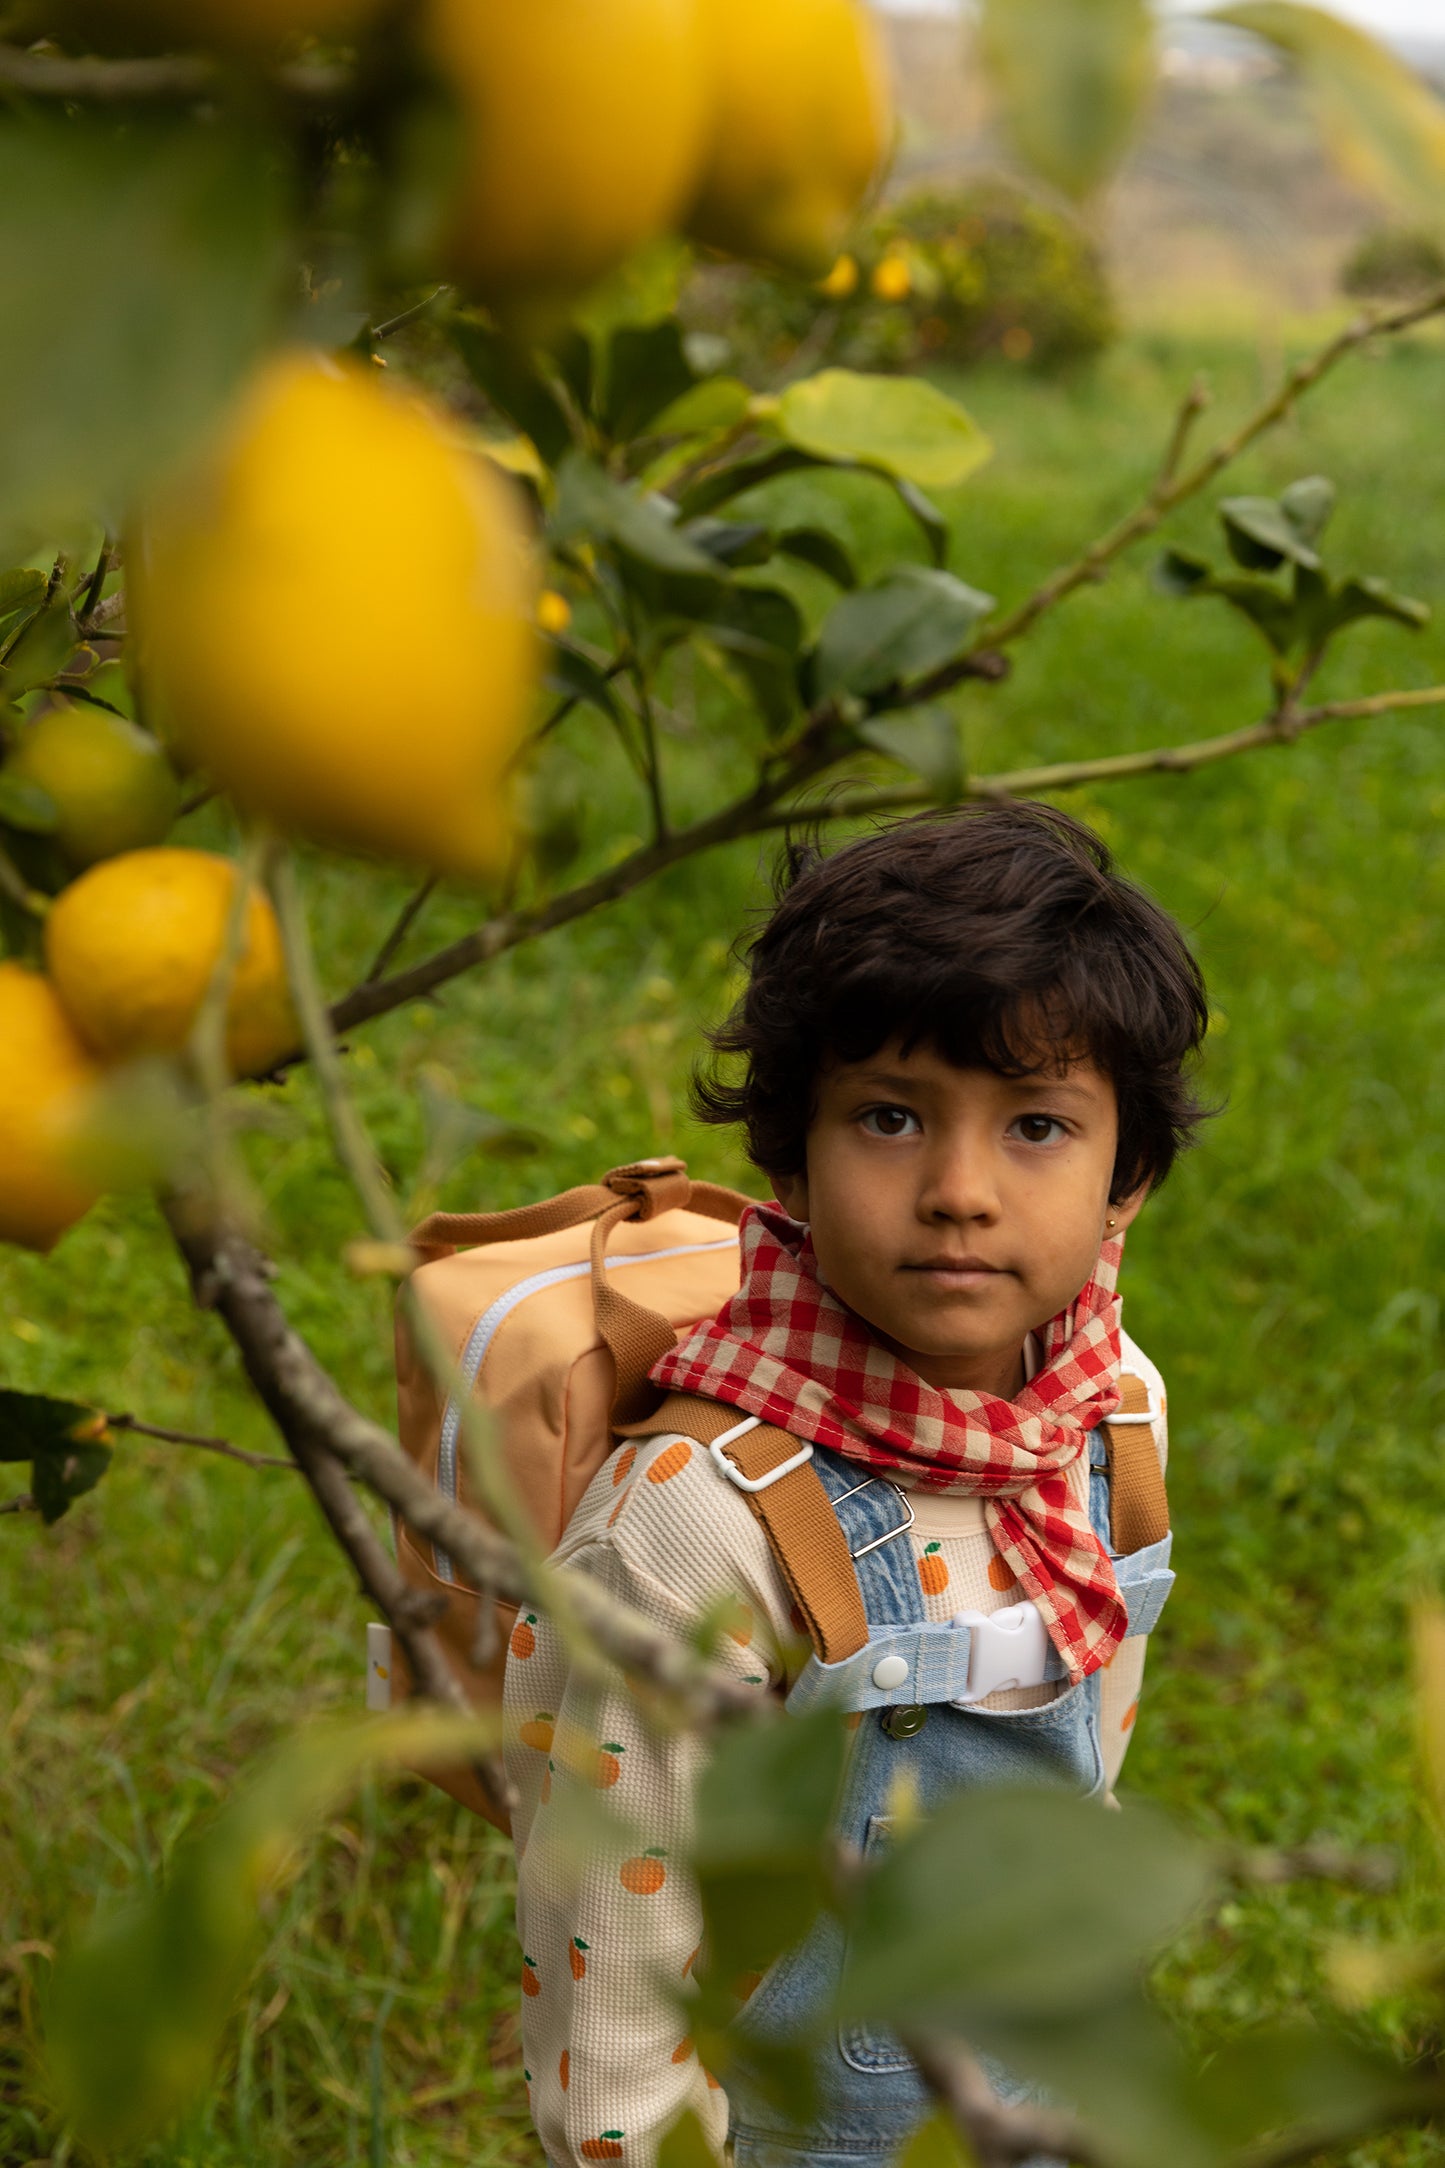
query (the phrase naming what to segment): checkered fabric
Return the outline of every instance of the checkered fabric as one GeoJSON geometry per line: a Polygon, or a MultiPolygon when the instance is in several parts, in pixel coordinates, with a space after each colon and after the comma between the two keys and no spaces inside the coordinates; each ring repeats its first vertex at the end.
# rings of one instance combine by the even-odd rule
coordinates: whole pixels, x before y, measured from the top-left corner
{"type": "Polygon", "coordinates": [[[1013,1401],[970,1390],[943,1391],[930,1386],[885,1347],[821,1281],[807,1230],[776,1208],[753,1207],[741,1224],[742,1282],[736,1298],[656,1364],[650,1375],[659,1386],[725,1403],[917,1489],[982,1495],[993,1544],[1042,1616],[1074,1683],[1106,1664],[1126,1634],[1127,1614],[1112,1567],[1063,1473],[1085,1450],[1088,1431],[1119,1407],[1119,1303],[1116,1287],[1123,1238],[1106,1240],[1093,1275],[1072,1304],[1041,1329],[1041,1366],[1013,1401]]]}

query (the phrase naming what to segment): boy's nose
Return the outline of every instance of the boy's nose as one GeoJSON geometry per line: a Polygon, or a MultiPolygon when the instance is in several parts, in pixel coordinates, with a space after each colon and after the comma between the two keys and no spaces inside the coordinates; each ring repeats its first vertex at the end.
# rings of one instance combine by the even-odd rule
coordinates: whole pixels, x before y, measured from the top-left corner
{"type": "Polygon", "coordinates": [[[917,1199],[918,1217],[929,1223],[986,1222],[998,1217],[999,1203],[998,1189],[985,1153],[955,1151],[938,1157],[927,1165],[917,1199]]]}

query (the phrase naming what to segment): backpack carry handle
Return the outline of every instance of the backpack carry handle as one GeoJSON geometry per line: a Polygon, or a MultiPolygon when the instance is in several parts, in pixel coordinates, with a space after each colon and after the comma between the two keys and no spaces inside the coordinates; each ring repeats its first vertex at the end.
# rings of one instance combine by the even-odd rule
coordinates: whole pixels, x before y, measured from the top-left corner
{"type": "Polygon", "coordinates": [[[613,1228],[624,1221],[646,1221],[673,1209],[689,1210],[735,1227],[752,1202],[743,1194],[712,1183],[690,1180],[684,1160],[670,1154],[613,1168],[600,1184],[584,1185],[537,1204],[489,1214],[432,1214],[415,1229],[410,1239],[422,1262],[431,1262],[459,1248],[532,1238],[592,1222],[591,1273],[598,1330],[614,1359],[616,1382],[612,1411],[613,1426],[643,1418],[663,1395],[647,1381],[652,1365],[677,1345],[673,1327],[664,1316],[622,1294],[606,1271],[606,1243],[613,1228]]]}

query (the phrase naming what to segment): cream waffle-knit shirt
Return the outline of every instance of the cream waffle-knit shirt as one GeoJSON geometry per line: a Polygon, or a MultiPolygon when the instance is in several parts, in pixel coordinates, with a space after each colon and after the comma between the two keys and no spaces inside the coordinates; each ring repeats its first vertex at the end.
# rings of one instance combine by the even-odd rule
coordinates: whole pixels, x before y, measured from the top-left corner
{"type": "MultiPolygon", "coordinates": [[[[513,1633],[505,1674],[506,1762],[521,1799],[512,1821],[518,1856],[518,1929],[523,1948],[523,2047],[533,2119],[553,2168],[604,2159],[649,2168],[660,2140],[685,2107],[693,2107],[719,2150],[727,2129],[726,2097],[698,2062],[682,2023],[654,1983],[686,1980],[702,1934],[697,1897],[681,1867],[703,1748],[695,1736],[654,1730],[635,1696],[620,1683],[602,1692],[572,1675],[564,1645],[545,1617],[523,1612],[513,1633]],[[566,1793],[576,1781],[596,1783],[642,1840],[631,1859],[579,1855],[567,1828],[566,1793]]],[[[592,1577],[667,1634],[684,1638],[721,1598],[730,1612],[719,1661],[760,1694],[786,1689],[804,1657],[788,1592],[758,1522],[703,1449],[673,1434],[660,1434],[623,1447],[598,1470],[554,1555],[554,1562],[592,1577]]],[[[913,1491],[914,1543],[928,1618],[942,1623],[964,1608],[992,1612],[1022,1598],[988,1537],[981,1499],[913,1491]]],[[[1146,1641],[1127,1641],[1102,1679],[1103,1755],[1111,1788],[1124,1757],[1139,1700],[1146,1641]]],[[[1167,1453],[1164,1387],[1156,1367],[1125,1335],[1122,1367],[1148,1384],[1160,1459],[1167,1453]]],[[[1048,1700],[1060,1689],[1049,1686],[993,1695],[981,1706],[1016,1709],[1048,1700]]],[[[1086,1496],[1087,1464],[1082,1456],[1069,1471],[1076,1497],[1086,1496]]]]}

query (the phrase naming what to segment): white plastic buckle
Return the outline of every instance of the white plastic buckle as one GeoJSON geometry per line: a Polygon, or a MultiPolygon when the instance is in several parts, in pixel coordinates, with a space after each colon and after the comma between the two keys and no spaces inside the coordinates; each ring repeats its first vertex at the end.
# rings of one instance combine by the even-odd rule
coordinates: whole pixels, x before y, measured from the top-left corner
{"type": "Polygon", "coordinates": [[[952,1624],[970,1628],[968,1692],[950,1705],[963,1709],[999,1690],[1041,1687],[1046,1681],[1050,1644],[1042,1615],[1035,1603],[1027,1600],[988,1615],[969,1609],[955,1615],[952,1624]]]}
{"type": "Polygon", "coordinates": [[[709,1452],[728,1481],[741,1491],[754,1494],[764,1491],[813,1458],[813,1444],[805,1442],[798,1452],[758,1479],[749,1479],[724,1455],[723,1448],[735,1439],[760,1426],[760,1418],[748,1417],[732,1427],[711,1442],[709,1452]]]}

